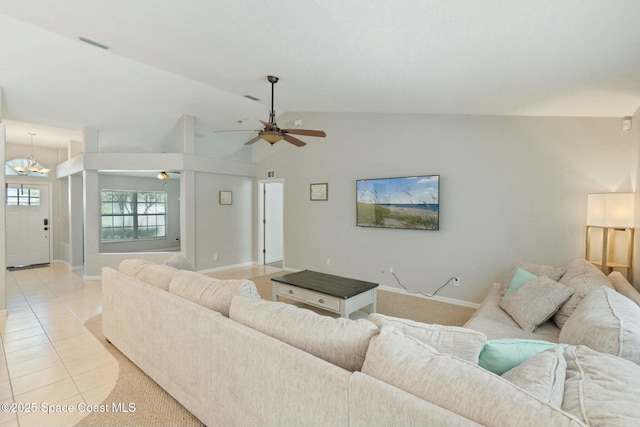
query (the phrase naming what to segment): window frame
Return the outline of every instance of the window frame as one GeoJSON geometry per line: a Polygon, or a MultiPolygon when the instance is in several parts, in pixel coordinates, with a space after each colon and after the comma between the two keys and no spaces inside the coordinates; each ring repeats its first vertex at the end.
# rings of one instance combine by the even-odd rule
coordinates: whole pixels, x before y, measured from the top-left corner
{"type": "Polygon", "coordinates": [[[165,239],[169,238],[168,225],[168,195],[167,191],[149,190],[126,190],[105,188],[100,190],[100,243],[118,243],[165,239]],[[150,236],[146,233],[141,233],[141,230],[148,230],[155,229],[156,233],[161,227],[164,231],[164,235],[150,236]],[[125,200],[120,202],[109,196],[105,197],[105,193],[121,193],[121,197],[125,197],[125,200]],[[161,200],[150,203],[146,198],[148,194],[162,195],[161,200]],[[111,238],[105,237],[105,230],[112,230],[111,238]],[[113,238],[115,229],[119,231],[121,238],[113,238]],[[105,218],[110,218],[111,225],[105,228],[105,218]],[[105,203],[112,206],[105,214],[105,203]],[[121,205],[116,213],[113,208],[117,203],[121,205]],[[148,225],[151,218],[155,218],[152,225],[148,225]],[[129,228],[130,237],[126,236],[129,228]],[[123,218],[118,222],[116,218],[123,218]],[[150,209],[157,212],[149,212],[150,209]],[[130,205],[127,210],[126,204],[130,205]],[[139,197],[144,194],[144,198],[139,197]],[[161,206],[160,210],[156,206],[161,206]],[[120,224],[115,225],[116,221],[120,224]],[[161,222],[158,218],[162,218],[161,222]]]}

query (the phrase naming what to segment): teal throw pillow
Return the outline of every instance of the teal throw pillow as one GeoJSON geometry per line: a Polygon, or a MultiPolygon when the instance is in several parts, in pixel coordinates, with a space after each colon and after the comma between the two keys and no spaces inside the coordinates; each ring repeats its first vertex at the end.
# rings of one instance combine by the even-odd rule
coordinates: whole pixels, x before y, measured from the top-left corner
{"type": "Polygon", "coordinates": [[[537,354],[547,349],[556,347],[558,344],[546,341],[538,340],[514,339],[498,339],[496,340],[488,340],[480,353],[478,365],[483,368],[498,375],[500,375],[519,365],[537,354]]]}
{"type": "Polygon", "coordinates": [[[503,299],[509,295],[517,290],[526,283],[538,277],[537,276],[519,267],[518,267],[515,272],[511,281],[508,289],[503,297],[503,299]]]}

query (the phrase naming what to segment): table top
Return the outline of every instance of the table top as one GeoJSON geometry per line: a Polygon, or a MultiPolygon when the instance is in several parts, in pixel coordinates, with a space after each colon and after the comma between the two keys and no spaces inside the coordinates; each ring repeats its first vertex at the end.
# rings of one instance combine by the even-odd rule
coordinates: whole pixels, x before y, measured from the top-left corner
{"type": "Polygon", "coordinates": [[[307,270],[271,278],[272,281],[290,285],[340,298],[347,299],[374,288],[379,285],[375,283],[363,281],[307,270]]]}

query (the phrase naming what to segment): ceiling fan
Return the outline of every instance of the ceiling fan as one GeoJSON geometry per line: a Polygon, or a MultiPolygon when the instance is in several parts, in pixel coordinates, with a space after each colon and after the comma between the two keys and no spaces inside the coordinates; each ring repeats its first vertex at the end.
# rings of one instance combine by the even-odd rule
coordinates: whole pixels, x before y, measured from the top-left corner
{"type": "Polygon", "coordinates": [[[267,76],[268,81],[271,83],[271,109],[269,113],[269,122],[260,121],[264,126],[263,130],[258,131],[258,135],[245,143],[246,146],[254,143],[261,139],[265,140],[272,145],[281,140],[284,140],[299,147],[306,145],[306,143],[297,138],[296,138],[291,135],[300,135],[318,137],[325,137],[326,135],[325,131],[316,130],[294,129],[280,129],[277,125],[275,120],[274,97],[274,85],[278,82],[279,78],[274,76],[267,76]]]}

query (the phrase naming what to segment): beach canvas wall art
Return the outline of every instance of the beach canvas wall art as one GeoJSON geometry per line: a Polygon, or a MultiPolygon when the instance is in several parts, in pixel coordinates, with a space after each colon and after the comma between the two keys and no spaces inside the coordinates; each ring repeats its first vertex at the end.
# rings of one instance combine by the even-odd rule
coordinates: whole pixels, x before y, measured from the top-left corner
{"type": "Polygon", "coordinates": [[[357,196],[357,226],[368,227],[425,230],[439,230],[439,175],[425,175],[420,176],[356,180],[357,196]]]}

